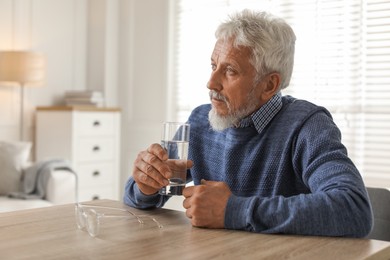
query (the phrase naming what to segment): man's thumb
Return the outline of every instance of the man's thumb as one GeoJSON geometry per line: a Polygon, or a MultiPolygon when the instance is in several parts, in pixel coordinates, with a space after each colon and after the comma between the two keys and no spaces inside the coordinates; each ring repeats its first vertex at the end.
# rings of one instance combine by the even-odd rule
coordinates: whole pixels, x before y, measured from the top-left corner
{"type": "Polygon", "coordinates": [[[221,182],[215,181],[208,181],[210,180],[201,179],[201,184],[204,185],[214,186],[218,184],[219,183],[221,182]]]}

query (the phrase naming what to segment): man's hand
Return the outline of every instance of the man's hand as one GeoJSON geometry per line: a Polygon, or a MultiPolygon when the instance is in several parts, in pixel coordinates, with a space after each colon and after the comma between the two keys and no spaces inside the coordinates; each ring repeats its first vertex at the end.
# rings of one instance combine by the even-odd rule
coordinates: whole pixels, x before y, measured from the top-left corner
{"type": "MultiPolygon", "coordinates": [[[[168,185],[169,183],[168,179],[171,177],[172,173],[167,163],[168,157],[166,150],[162,146],[158,144],[153,144],[148,147],[148,149],[139,153],[134,163],[133,170],[133,177],[138,186],[142,193],[146,195],[151,195],[156,193],[163,187],[168,185]]],[[[191,168],[193,164],[192,161],[188,160],[187,163],[187,168],[191,168]]]]}
{"type": "Polygon", "coordinates": [[[139,153],[134,163],[133,170],[133,177],[138,186],[142,193],[149,195],[156,193],[160,189],[164,186],[168,185],[168,179],[171,175],[171,171],[165,162],[168,158],[167,152],[158,144],[153,144],[148,147],[148,149],[139,153]]]}
{"type": "Polygon", "coordinates": [[[224,221],[225,211],[228,199],[232,193],[231,193],[230,189],[226,183],[222,182],[208,181],[202,180],[201,185],[186,187],[183,191],[184,199],[183,206],[186,210],[187,217],[191,219],[192,225],[197,227],[218,228],[224,228],[224,221]]]}

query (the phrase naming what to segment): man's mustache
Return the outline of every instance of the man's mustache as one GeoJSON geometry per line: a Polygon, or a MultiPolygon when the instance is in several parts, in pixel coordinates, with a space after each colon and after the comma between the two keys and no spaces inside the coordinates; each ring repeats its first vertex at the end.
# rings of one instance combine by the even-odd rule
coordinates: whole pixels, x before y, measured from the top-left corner
{"type": "Polygon", "coordinates": [[[220,101],[222,101],[226,103],[228,103],[228,101],[226,97],[219,93],[214,90],[210,90],[209,92],[210,100],[212,99],[216,99],[220,101]]]}

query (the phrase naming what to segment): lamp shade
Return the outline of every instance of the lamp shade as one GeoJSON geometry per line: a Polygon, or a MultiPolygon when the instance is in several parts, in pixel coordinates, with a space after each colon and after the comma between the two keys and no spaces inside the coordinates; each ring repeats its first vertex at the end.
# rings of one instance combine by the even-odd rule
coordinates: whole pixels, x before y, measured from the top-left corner
{"type": "Polygon", "coordinates": [[[45,76],[45,59],[43,55],[38,53],[27,51],[0,51],[0,81],[5,82],[17,82],[21,84],[32,83],[38,83],[43,81],[45,76]]]}

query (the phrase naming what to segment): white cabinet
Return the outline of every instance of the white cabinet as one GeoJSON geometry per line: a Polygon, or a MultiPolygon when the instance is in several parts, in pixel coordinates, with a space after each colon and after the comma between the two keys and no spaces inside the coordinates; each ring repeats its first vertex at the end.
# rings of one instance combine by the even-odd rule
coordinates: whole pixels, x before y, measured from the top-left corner
{"type": "MultiPolygon", "coordinates": [[[[120,109],[116,108],[94,108],[72,107],[38,107],[36,115],[36,161],[60,158],[69,160],[78,175],[78,191],[79,201],[86,201],[96,199],[111,199],[120,200],[120,193],[119,154],[120,148],[120,109]]],[[[66,194],[63,196],[70,196],[66,194]]]]}

